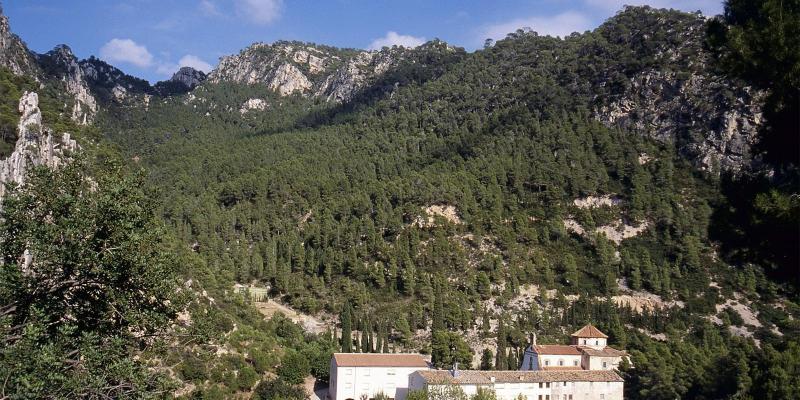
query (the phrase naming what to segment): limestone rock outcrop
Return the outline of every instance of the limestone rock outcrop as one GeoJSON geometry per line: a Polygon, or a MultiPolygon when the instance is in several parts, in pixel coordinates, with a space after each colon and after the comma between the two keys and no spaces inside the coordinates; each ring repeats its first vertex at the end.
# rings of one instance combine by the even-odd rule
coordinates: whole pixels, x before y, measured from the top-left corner
{"type": "Polygon", "coordinates": [[[0,66],[6,67],[13,73],[17,75],[22,75],[27,74],[31,75],[35,74],[36,68],[34,57],[19,37],[11,32],[8,18],[2,12],[2,8],[0,8],[0,66]]]}
{"type": "Polygon", "coordinates": [[[12,183],[19,184],[23,183],[29,170],[36,166],[42,165],[54,168],[62,164],[69,154],[79,148],[76,141],[72,139],[68,133],[63,133],[59,136],[42,126],[42,115],[38,106],[39,102],[38,94],[34,92],[25,92],[21,98],[19,104],[20,119],[18,126],[18,138],[13,152],[6,158],[0,161],[0,200],[4,196],[7,190],[6,185],[12,183]]]}
{"type": "Polygon", "coordinates": [[[72,106],[71,117],[75,122],[83,125],[87,125],[91,123],[99,109],[97,101],[91,92],[85,75],[77,59],[70,48],[66,45],[61,44],[46,54],[38,55],[38,62],[46,74],[59,78],[63,83],[67,93],[73,98],[74,102],[72,106]]]}
{"type": "Polygon", "coordinates": [[[378,51],[347,50],[296,42],[277,42],[273,44],[257,43],[243,50],[238,54],[222,58],[217,68],[209,74],[209,81],[213,83],[232,82],[243,84],[262,84],[282,96],[297,95],[320,97],[332,102],[345,102],[351,99],[357,92],[376,80],[398,62],[409,49],[397,48],[388,48],[378,51]]]}
{"type": "Polygon", "coordinates": [[[191,67],[186,66],[181,68],[171,77],[170,81],[179,83],[187,88],[192,89],[197,86],[204,82],[206,78],[206,74],[203,72],[195,69],[191,67]]]}

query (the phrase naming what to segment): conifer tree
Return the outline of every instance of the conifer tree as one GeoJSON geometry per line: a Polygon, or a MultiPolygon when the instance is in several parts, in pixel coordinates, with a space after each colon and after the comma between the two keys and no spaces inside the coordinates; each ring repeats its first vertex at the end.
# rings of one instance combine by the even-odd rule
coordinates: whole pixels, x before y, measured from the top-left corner
{"type": "Polygon", "coordinates": [[[349,302],[346,302],[343,308],[342,314],[340,316],[340,323],[342,328],[341,345],[341,352],[348,353],[352,352],[352,310],[349,302]]]}

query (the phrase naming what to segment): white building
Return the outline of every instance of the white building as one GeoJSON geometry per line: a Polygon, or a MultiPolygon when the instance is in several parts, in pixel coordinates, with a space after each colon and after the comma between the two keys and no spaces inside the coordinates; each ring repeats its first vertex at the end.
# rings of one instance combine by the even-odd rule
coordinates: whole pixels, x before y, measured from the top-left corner
{"type": "Polygon", "coordinates": [[[414,372],[410,377],[409,390],[445,390],[446,386],[457,385],[470,397],[476,394],[479,387],[495,391],[498,400],[516,400],[521,394],[528,400],[623,400],[623,380],[615,371],[609,370],[515,371],[460,371],[429,370],[414,372]]]}
{"type": "Polygon", "coordinates": [[[531,346],[525,351],[520,369],[521,371],[554,370],[612,370],[617,369],[620,362],[627,357],[627,352],[607,346],[607,335],[590,324],[585,326],[571,335],[571,345],[538,345],[534,334],[531,346]]]}
{"type": "Polygon", "coordinates": [[[404,400],[408,392],[409,377],[413,372],[430,369],[429,363],[418,354],[388,354],[366,353],[335,353],[331,359],[330,372],[330,383],[328,397],[332,400],[359,400],[364,395],[371,399],[381,392],[396,400],[404,400]]]}

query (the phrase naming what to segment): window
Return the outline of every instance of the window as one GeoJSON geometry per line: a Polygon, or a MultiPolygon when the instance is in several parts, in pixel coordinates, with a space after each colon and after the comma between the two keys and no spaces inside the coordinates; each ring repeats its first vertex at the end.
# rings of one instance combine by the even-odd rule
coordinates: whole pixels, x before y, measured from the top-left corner
{"type": "Polygon", "coordinates": [[[538,395],[538,400],[543,400],[543,395],[538,395]]]}
{"type": "Polygon", "coordinates": [[[607,362],[604,361],[602,364],[603,369],[607,369],[607,362]]]}
{"type": "Polygon", "coordinates": [[[595,343],[597,345],[599,345],[599,340],[596,340],[595,343]]]}
{"type": "Polygon", "coordinates": [[[570,394],[569,393],[568,400],[573,400],[573,396],[574,395],[570,394]]]}
{"type": "Polygon", "coordinates": [[[543,388],[543,382],[539,382],[539,387],[540,389],[543,388]]]}
{"type": "Polygon", "coordinates": [[[565,382],[567,381],[563,382],[563,386],[566,387],[567,386],[567,382],[565,382]]]}
{"type": "Polygon", "coordinates": [[[600,394],[600,398],[601,400],[605,399],[604,394],[600,394]]]}
{"type": "Polygon", "coordinates": [[[550,395],[545,395],[545,400],[550,400],[550,395]]]}
{"type": "Polygon", "coordinates": [[[559,359],[559,366],[564,366],[564,361],[563,359],[559,359]]]}
{"type": "Polygon", "coordinates": [[[578,360],[573,360],[573,366],[578,366],[578,360]]]}
{"type": "Polygon", "coordinates": [[[546,388],[550,388],[550,382],[546,382],[546,388]]]}
{"type": "Polygon", "coordinates": [[[549,360],[545,360],[545,366],[549,366],[550,364],[549,360]]]}
{"type": "Polygon", "coordinates": [[[389,369],[388,368],[387,375],[394,376],[396,374],[395,369],[389,369]]]}

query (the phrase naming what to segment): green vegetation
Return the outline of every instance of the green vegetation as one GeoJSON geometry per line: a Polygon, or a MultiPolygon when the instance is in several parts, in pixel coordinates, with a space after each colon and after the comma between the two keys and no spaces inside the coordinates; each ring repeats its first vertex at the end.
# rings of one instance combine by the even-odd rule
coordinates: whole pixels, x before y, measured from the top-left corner
{"type": "MultiPolygon", "coordinates": [[[[172,388],[167,375],[186,383],[183,398],[225,399],[246,391],[261,399],[305,399],[300,385],[309,374],[326,382],[332,352],[429,351],[437,368],[472,368],[473,355],[463,333],[497,345],[480,353],[480,369],[517,369],[530,332],[538,332],[540,342],[566,342],[568,333],[591,321],[609,335],[611,345],[630,350],[632,365],[623,366],[627,399],[795,398],[800,390],[800,311],[795,284],[798,211],[796,161],[769,143],[796,132],[786,118],[797,108],[797,2],[728,2],[725,18],[709,23],[709,54],[702,50],[704,23],[694,14],[629,7],[594,31],[559,39],[522,31],[472,54],[435,40],[413,51],[391,50],[403,57],[384,77],[342,106],[303,96],[281,97],[261,85],[205,84],[188,95],[163,98],[145,108],[113,103],[98,117],[97,128],[80,129],[67,119],[57,81],[40,90],[45,126],[80,133],[95,162],[76,161],[57,172],[39,170],[4,200],[0,228],[0,379],[18,397],[159,397],[172,388]],[[623,95],[635,76],[650,71],[670,71],[683,80],[707,67],[700,61],[713,54],[714,68],[769,92],[762,155],[776,168],[773,177],[722,177],[697,171],[680,150],[692,137],[659,142],[625,127],[608,127],[595,118],[602,99],[623,95]],[[322,334],[310,334],[280,313],[266,321],[246,296],[232,290],[234,283],[255,283],[300,312],[338,316],[338,326],[322,334]],[[627,288],[657,295],[665,306],[640,310],[616,304],[611,297],[627,288]],[[615,241],[593,231],[618,221],[647,228],[633,237],[615,241]],[[118,150],[99,140],[100,130],[149,176],[127,173],[114,162],[118,150]],[[622,200],[609,206],[579,207],[573,200],[608,195],[622,200]],[[726,300],[753,306],[760,326],[751,326],[726,300]],[[264,111],[237,112],[251,98],[262,98],[270,105],[264,111]],[[790,73],[762,74],[765,65],[785,65],[790,73]],[[35,261],[26,266],[26,249],[35,261]]],[[[0,70],[0,157],[9,153],[15,140],[16,101],[34,82],[0,70]]],[[[410,393],[409,399],[467,398],[456,388],[410,393]]],[[[102,101],[110,101],[111,82],[92,82],[102,101]]],[[[130,77],[135,93],[148,93],[149,86],[130,77]]],[[[347,59],[354,52],[316,46],[347,59]]],[[[483,391],[474,398],[491,400],[495,394],[483,391]]],[[[113,68],[93,59],[97,68],[113,68]]]]}
{"type": "Polygon", "coordinates": [[[2,203],[0,214],[0,339],[0,375],[5,393],[14,393],[14,398],[73,397],[103,397],[126,398],[154,397],[170,387],[164,375],[131,358],[133,352],[149,352],[169,335],[168,327],[183,303],[181,294],[177,292],[176,259],[171,256],[172,249],[142,187],[142,177],[125,174],[114,164],[93,170],[92,181],[87,180],[88,164],[76,161],[57,171],[40,168],[34,171],[22,187],[12,189],[2,203]]]}
{"type": "MultiPolygon", "coordinates": [[[[160,212],[182,242],[194,245],[197,266],[186,272],[216,299],[225,299],[234,282],[256,282],[270,288],[271,294],[302,312],[340,315],[341,335],[304,336],[281,319],[265,324],[224,305],[239,327],[235,342],[248,336],[241,328],[252,323],[253,347],[282,360],[278,372],[284,383],[297,382],[306,370],[322,378],[325,358],[333,350],[373,352],[413,349],[432,353],[436,365],[449,367],[455,360],[468,369],[472,356],[459,334],[476,327],[482,339],[497,339],[494,369],[518,368],[529,332],[538,331],[542,341],[562,342],[570,331],[591,320],[610,335],[613,345],[631,350],[636,368],[627,370],[629,398],[709,398],[762,393],[768,380],[756,366],[770,358],[771,347],[783,352],[798,339],[797,306],[784,298],[792,289],[755,266],[716,257],[712,217],[726,207],[725,180],[696,171],[677,149],[686,138],[664,144],[623,128],[608,128],[592,116],[598,95],[620,95],[632,76],[651,69],[695,73],[703,36],[686,35],[704,27],[696,15],[630,7],[593,32],[557,39],[520,31],[472,55],[435,41],[349,104],[338,106],[299,96],[281,97],[258,85],[206,84],[192,92],[195,98],[177,97],[152,103],[148,109],[114,109],[101,121],[105,131],[130,157],[139,156],[165,199],[160,212]],[[753,331],[762,346],[731,334],[726,323],[742,322],[720,313],[723,325],[711,325],[707,319],[734,292],[757,307],[766,326],[753,331]],[[618,293],[621,283],[684,305],[638,312],[605,299],[618,293]],[[643,234],[615,243],[600,235],[579,235],[564,228],[568,217],[588,231],[617,220],[649,224],[643,234]],[[555,297],[542,290],[528,309],[513,316],[502,311],[528,285],[557,290],[555,297]],[[579,208],[572,203],[577,197],[616,194],[624,201],[611,207],[579,208]],[[241,114],[236,111],[249,98],[264,98],[271,106],[262,112],[241,114]],[[427,215],[430,206],[452,207],[458,219],[427,215]],[[745,360],[752,369],[719,369],[731,360],[745,360]],[[664,48],[682,48],[683,58],[659,57],[664,48]],[[415,331],[431,329],[432,343],[417,340],[415,331]],[[781,311],[770,306],[777,300],[790,305],[781,311]],[[649,21],[647,38],[641,34],[641,21],[649,21]],[[662,344],[649,335],[663,335],[669,340],[662,344]],[[767,327],[773,324],[783,333],[780,337],[767,327]],[[490,298],[500,309],[488,309],[490,298]]],[[[795,368],[784,362],[781,375],[795,368]]],[[[481,365],[492,368],[491,355],[481,365]]]]}

